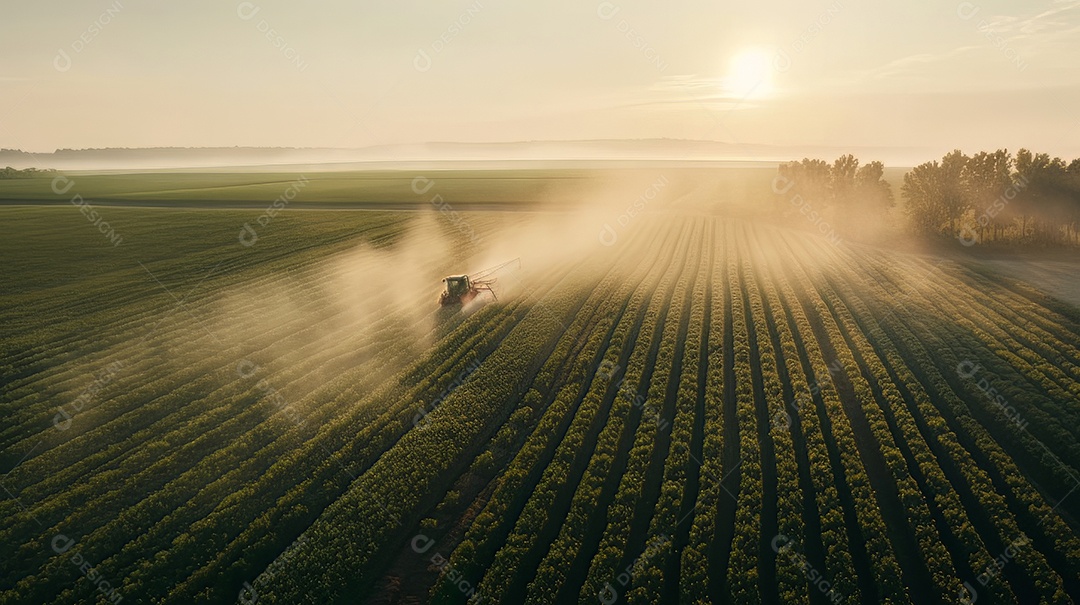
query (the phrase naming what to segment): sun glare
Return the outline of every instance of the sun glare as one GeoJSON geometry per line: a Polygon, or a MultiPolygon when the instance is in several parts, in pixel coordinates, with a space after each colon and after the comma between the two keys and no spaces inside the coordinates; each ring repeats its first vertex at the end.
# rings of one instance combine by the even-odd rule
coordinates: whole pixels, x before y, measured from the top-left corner
{"type": "Polygon", "coordinates": [[[724,81],[724,89],[730,94],[739,98],[759,99],[769,96],[772,91],[772,63],[770,55],[765,51],[758,49],[745,49],[732,57],[729,63],[728,73],[724,81]]]}

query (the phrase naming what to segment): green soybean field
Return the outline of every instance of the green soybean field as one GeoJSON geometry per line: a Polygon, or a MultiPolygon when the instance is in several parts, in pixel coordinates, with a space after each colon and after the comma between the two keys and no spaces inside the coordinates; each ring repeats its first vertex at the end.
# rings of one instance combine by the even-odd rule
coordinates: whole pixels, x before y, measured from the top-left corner
{"type": "Polygon", "coordinates": [[[417,198],[428,210],[310,208],[95,207],[21,205],[0,208],[3,224],[0,307],[0,488],[0,603],[268,603],[652,603],[827,604],[1080,603],[1080,331],[1080,310],[1023,282],[944,257],[889,250],[702,208],[672,206],[633,217],[565,218],[560,212],[430,208],[429,195],[417,198]],[[498,278],[497,299],[455,307],[436,304],[443,277],[482,269],[515,257],[522,267],[498,278]],[[572,220],[584,235],[567,239],[563,222],[572,220]]]}

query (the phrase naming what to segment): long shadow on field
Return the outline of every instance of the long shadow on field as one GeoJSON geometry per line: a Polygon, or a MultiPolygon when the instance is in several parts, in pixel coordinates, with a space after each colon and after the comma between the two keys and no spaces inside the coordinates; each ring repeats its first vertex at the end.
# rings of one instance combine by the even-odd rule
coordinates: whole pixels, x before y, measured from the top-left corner
{"type": "MultiPolygon", "coordinates": [[[[936,603],[940,600],[933,588],[935,584],[923,558],[912,530],[907,521],[904,505],[900,500],[899,491],[876,437],[871,431],[868,420],[847,373],[852,368],[845,368],[833,374],[833,383],[851,425],[861,460],[865,468],[883,517],[890,542],[895,550],[902,572],[904,582],[911,597],[916,603],[936,603]]],[[[821,353],[827,359],[838,359],[835,343],[831,341],[823,319],[812,307],[809,301],[803,300],[803,306],[821,353]]],[[[820,291],[821,286],[810,279],[816,294],[823,302],[825,298],[820,291]]]]}
{"type": "MultiPolygon", "coordinates": [[[[835,441],[831,439],[831,423],[819,392],[812,390],[811,395],[814,410],[808,413],[817,413],[820,427],[835,479],[838,499],[843,509],[845,525],[852,562],[863,605],[875,605],[878,601],[878,589],[869,565],[869,558],[858,521],[855,514],[854,503],[835,441]]],[[[791,308],[799,302],[782,297],[781,300],[788,323],[792,328],[792,337],[804,374],[809,378],[817,376],[806,352],[807,345],[791,308]]],[[[835,574],[848,573],[852,570],[831,570],[835,574]]]]}
{"type": "MultiPolygon", "coordinates": [[[[1004,496],[1010,512],[1015,516],[1018,527],[1031,538],[1033,543],[1062,578],[1067,591],[1076,599],[1080,593],[1080,576],[1057,550],[1026,506],[1017,500],[1010,485],[997,466],[970,435],[947,402],[953,395],[966,403],[964,385],[954,371],[929,370],[918,363],[918,357],[897,330],[903,330],[930,349],[940,353],[953,352],[951,345],[937,335],[952,333],[956,328],[945,320],[929,314],[915,314],[902,305],[889,303],[883,312],[872,306],[872,312],[905,360],[909,361],[911,371],[926,390],[932,402],[959,442],[990,479],[996,491],[1004,496]],[[931,372],[938,372],[952,393],[942,393],[936,387],[931,372]]],[[[939,458],[943,470],[957,491],[972,523],[984,541],[991,554],[1004,552],[1007,545],[999,536],[995,523],[975,496],[950,457],[943,451],[939,458]]],[[[1002,572],[1021,602],[1035,602],[1037,595],[1032,579],[1017,566],[1009,564],[1002,572]]],[[[994,431],[995,425],[984,418],[979,421],[989,434],[1012,456],[1014,461],[1027,476],[1032,477],[1030,464],[1038,465],[1039,461],[1028,460],[1022,450],[1018,452],[1008,438],[994,431]]],[[[871,270],[886,284],[893,278],[871,270]]],[[[925,426],[925,419],[916,414],[917,419],[925,426]]],[[[940,446],[936,440],[927,440],[934,444],[940,446]]]]}
{"type": "MultiPolygon", "coordinates": [[[[903,359],[911,359],[910,354],[899,346],[898,341],[887,327],[879,323],[886,340],[868,339],[903,399],[921,436],[935,457],[945,477],[956,493],[972,525],[990,552],[1004,552],[1005,547],[984,508],[977,502],[969,484],[956,467],[953,459],[943,448],[934,431],[929,428],[912,392],[897,374],[884,349],[888,345],[894,346],[903,359]]],[[[895,431],[896,420],[892,411],[883,407],[897,443],[921,489],[935,519],[935,524],[961,579],[976,586],[977,575],[970,566],[967,550],[956,535],[926,483],[926,478],[914,462],[913,455],[905,439],[895,431]]],[[[1002,569],[1003,575],[1021,602],[1034,602],[1039,599],[1030,577],[1019,566],[1013,565],[1002,569]]],[[[875,314],[867,310],[867,317],[857,312],[851,315],[865,335],[875,314]]],[[[931,399],[936,400],[941,397],[927,380],[919,379],[931,399]]],[[[918,376],[918,363],[909,363],[912,374],[918,376]]],[[[850,309],[852,303],[842,293],[837,293],[850,309]]],[[[872,383],[876,397],[880,395],[878,384],[872,383]]]]}

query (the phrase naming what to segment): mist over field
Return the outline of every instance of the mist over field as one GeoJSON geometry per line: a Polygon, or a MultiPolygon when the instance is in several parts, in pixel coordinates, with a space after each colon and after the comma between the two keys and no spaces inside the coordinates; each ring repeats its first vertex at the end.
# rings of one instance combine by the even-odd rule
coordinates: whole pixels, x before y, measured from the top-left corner
{"type": "Polygon", "coordinates": [[[641,139],[637,140],[583,140],[506,142],[502,143],[446,142],[370,146],[359,148],[139,148],[59,149],[49,152],[32,152],[0,148],[0,164],[20,169],[33,167],[72,170],[185,170],[225,169],[261,172],[286,169],[318,172],[371,169],[433,169],[566,168],[628,164],[647,165],[665,161],[679,164],[742,163],[772,165],[787,158],[811,155],[837,156],[849,152],[859,152],[902,165],[910,164],[933,153],[929,148],[864,148],[813,146],[779,146],[676,139],[641,139]]]}
{"type": "Polygon", "coordinates": [[[0,22],[0,562],[0,604],[520,604],[1011,605],[1080,603],[1080,134],[1079,1],[915,3],[802,2],[646,4],[555,0],[541,5],[249,1],[245,2],[10,4],[0,22]]]}

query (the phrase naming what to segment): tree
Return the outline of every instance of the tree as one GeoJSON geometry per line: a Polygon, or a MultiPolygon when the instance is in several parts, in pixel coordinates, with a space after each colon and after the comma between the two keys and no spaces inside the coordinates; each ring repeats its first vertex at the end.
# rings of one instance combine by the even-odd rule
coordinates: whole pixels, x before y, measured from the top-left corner
{"type": "Polygon", "coordinates": [[[1066,169],[1067,174],[1071,177],[1075,178],[1080,177],[1080,158],[1076,158],[1069,163],[1066,169]]]}
{"type": "Polygon", "coordinates": [[[940,163],[936,161],[924,163],[905,175],[902,192],[907,201],[905,209],[912,227],[916,232],[923,233],[954,234],[958,232],[959,222],[970,207],[971,201],[963,186],[962,177],[969,159],[961,151],[956,150],[944,156],[940,163]]]}
{"type": "Polygon", "coordinates": [[[1028,238],[1031,226],[1030,239],[1047,242],[1059,240],[1062,234],[1060,226],[1068,221],[1075,203],[1072,198],[1076,195],[1068,186],[1069,168],[1062,159],[1043,153],[1035,154],[1025,148],[1017,151],[1015,186],[1017,190],[1015,207],[1020,223],[1020,239],[1028,238]]]}
{"type": "Polygon", "coordinates": [[[941,168],[937,161],[922,163],[905,174],[902,189],[902,194],[906,201],[904,209],[913,230],[922,234],[940,233],[943,225],[946,221],[946,214],[942,200],[941,168]]]}
{"type": "Polygon", "coordinates": [[[971,206],[971,200],[964,188],[962,176],[970,159],[959,150],[954,150],[943,157],[940,166],[941,199],[948,233],[955,234],[958,230],[960,220],[971,206]]]}
{"type": "Polygon", "coordinates": [[[1002,149],[991,153],[981,152],[971,157],[966,164],[961,176],[964,188],[974,214],[968,224],[977,231],[979,240],[985,239],[985,230],[990,229],[995,239],[999,230],[1003,231],[1007,225],[1005,217],[1001,215],[1002,208],[995,204],[1002,199],[1012,185],[1012,159],[1007,150],[1002,149]]]}
{"type": "Polygon", "coordinates": [[[1066,168],[1065,183],[1069,196],[1068,224],[1068,228],[1072,233],[1072,241],[1075,243],[1080,243],[1080,230],[1078,230],[1078,224],[1080,224],[1080,157],[1071,161],[1066,168]]]}
{"type": "Polygon", "coordinates": [[[860,163],[852,154],[846,154],[833,162],[829,175],[829,181],[831,197],[833,201],[842,206],[850,204],[854,201],[854,196],[856,184],[856,177],[860,163]]]}
{"type": "Polygon", "coordinates": [[[879,161],[873,161],[859,168],[855,176],[855,190],[856,198],[861,206],[877,212],[884,212],[895,205],[893,193],[890,185],[884,178],[884,164],[879,161]]]}
{"type": "Polygon", "coordinates": [[[815,209],[819,213],[828,206],[830,187],[829,179],[830,167],[826,162],[805,158],[801,161],[781,163],[778,168],[778,178],[774,183],[774,190],[777,195],[777,210],[780,215],[788,215],[794,205],[801,208],[805,205],[815,209]]]}

